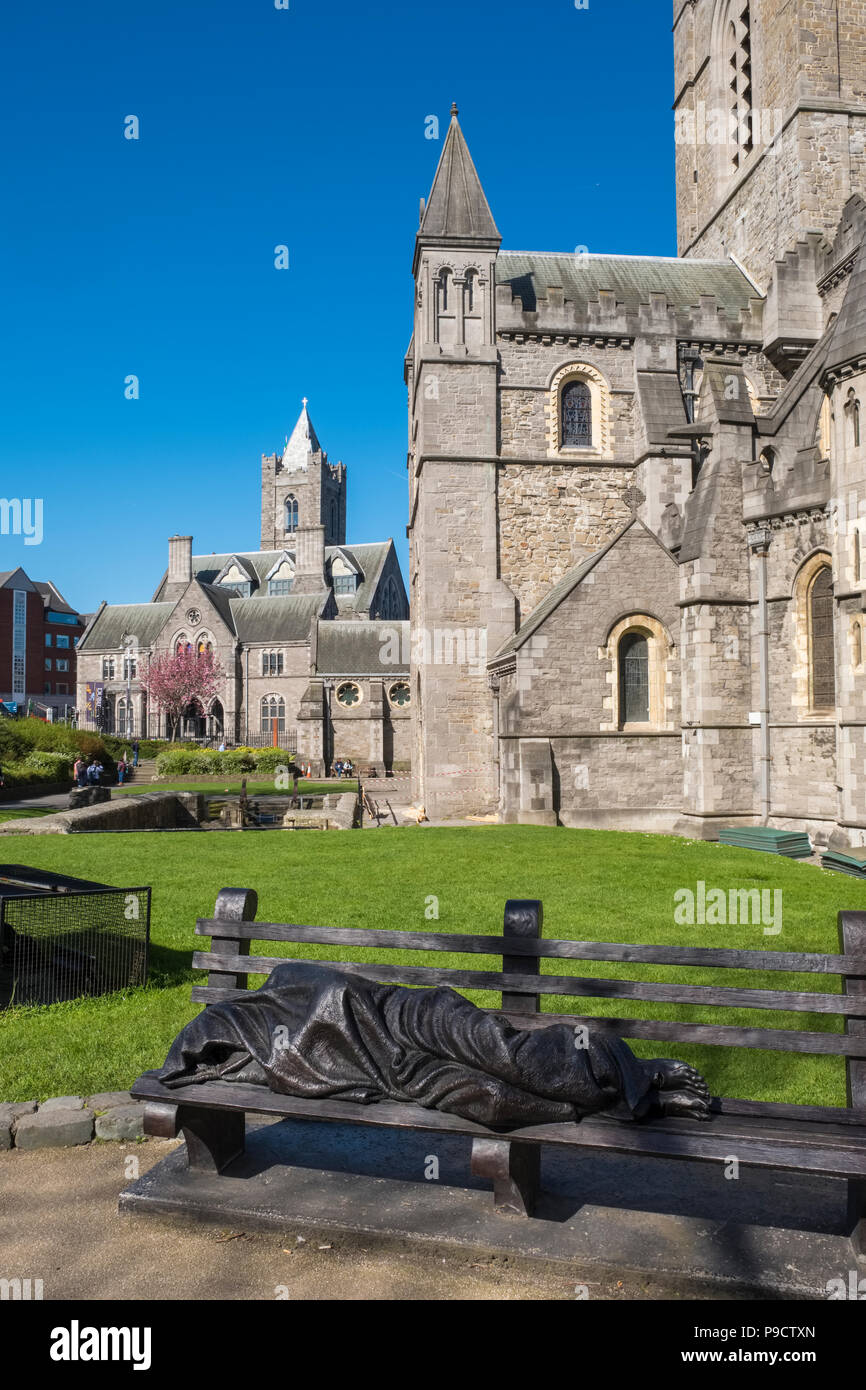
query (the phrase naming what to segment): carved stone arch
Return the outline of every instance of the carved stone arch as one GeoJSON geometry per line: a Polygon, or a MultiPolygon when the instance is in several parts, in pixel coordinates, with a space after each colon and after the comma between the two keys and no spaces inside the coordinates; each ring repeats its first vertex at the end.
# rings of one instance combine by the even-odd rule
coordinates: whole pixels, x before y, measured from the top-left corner
{"type": "Polygon", "coordinates": [[[578,457],[610,457],[612,452],[610,430],[610,390],[608,381],[597,368],[586,362],[572,361],[559,367],[550,379],[547,409],[548,417],[548,441],[550,456],[578,457]],[[561,427],[562,397],[565,389],[570,383],[584,381],[589,388],[591,404],[592,445],[588,447],[569,448],[562,444],[561,427]]]}
{"type": "Polygon", "coordinates": [[[600,727],[604,730],[635,731],[672,728],[672,698],[667,694],[669,662],[675,653],[675,645],[665,625],[648,612],[632,611],[619,618],[609,629],[604,646],[599,649],[599,659],[607,664],[606,678],[611,691],[604,701],[605,710],[608,717],[600,727]],[[647,719],[631,726],[625,719],[622,704],[622,671],[623,641],[633,635],[647,639],[647,719]]]}

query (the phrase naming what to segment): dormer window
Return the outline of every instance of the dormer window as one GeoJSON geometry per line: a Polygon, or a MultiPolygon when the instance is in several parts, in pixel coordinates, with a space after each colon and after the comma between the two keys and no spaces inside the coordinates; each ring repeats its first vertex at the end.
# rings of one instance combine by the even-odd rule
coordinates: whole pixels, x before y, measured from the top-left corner
{"type": "Polygon", "coordinates": [[[250,597],[251,591],[251,581],[222,580],[221,587],[234,591],[238,596],[245,597],[250,597]]]}
{"type": "Polygon", "coordinates": [[[268,592],[269,596],[285,596],[289,594],[292,588],[293,580],[289,578],[278,578],[269,580],[268,585],[268,592]]]}
{"type": "Polygon", "coordinates": [[[357,589],[357,582],[358,578],[356,574],[335,574],[333,577],[333,586],[335,594],[354,594],[357,589]]]}

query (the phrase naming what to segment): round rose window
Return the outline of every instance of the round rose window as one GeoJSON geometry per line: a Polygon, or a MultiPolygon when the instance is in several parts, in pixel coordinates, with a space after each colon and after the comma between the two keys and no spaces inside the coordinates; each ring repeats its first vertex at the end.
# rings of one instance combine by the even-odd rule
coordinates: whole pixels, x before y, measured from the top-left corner
{"type": "Polygon", "coordinates": [[[354,682],[344,682],[338,688],[336,694],[337,702],[344,707],[350,708],[358,704],[361,700],[361,691],[359,686],[354,682]]]}
{"type": "Polygon", "coordinates": [[[392,685],[389,692],[389,699],[393,705],[401,708],[409,705],[410,701],[410,688],[408,683],[401,681],[392,685]]]}

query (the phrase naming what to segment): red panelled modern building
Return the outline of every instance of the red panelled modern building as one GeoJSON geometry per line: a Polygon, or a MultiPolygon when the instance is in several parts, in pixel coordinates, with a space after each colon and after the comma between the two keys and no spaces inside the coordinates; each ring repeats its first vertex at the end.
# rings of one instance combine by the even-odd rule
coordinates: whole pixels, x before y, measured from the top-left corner
{"type": "Polygon", "coordinates": [[[0,698],[9,714],[33,714],[51,720],[72,715],[75,706],[77,642],[85,626],[85,619],[70,606],[52,583],[31,580],[21,567],[12,571],[0,572],[0,698]]]}

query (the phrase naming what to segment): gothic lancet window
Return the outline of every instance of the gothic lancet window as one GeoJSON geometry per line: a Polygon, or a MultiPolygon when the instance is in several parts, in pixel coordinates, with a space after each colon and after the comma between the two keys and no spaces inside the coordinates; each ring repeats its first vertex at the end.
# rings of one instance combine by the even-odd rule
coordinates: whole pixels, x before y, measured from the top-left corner
{"type": "Polygon", "coordinates": [[[592,447],[592,405],[590,388],[586,382],[578,380],[570,382],[563,389],[561,399],[561,438],[563,447],[592,447]]]}
{"type": "Polygon", "coordinates": [[[293,495],[289,495],[286,499],[285,506],[285,530],[287,534],[293,533],[297,531],[299,522],[299,513],[297,500],[293,495]]]}
{"type": "Polygon", "coordinates": [[[619,642],[620,714],[620,725],[649,722],[649,644],[646,636],[640,632],[630,631],[623,635],[619,642]]]}
{"type": "Polygon", "coordinates": [[[474,312],[475,298],[475,272],[471,270],[466,273],[464,292],[464,311],[470,314],[474,312]]]}
{"type": "Polygon", "coordinates": [[[832,575],[830,566],[824,566],[818,570],[809,589],[808,600],[809,656],[810,671],[811,705],[814,710],[830,709],[835,703],[834,606],[832,575]]]}
{"type": "Polygon", "coordinates": [[[449,278],[450,272],[446,269],[441,271],[437,281],[437,312],[441,314],[449,311],[449,278]]]}

